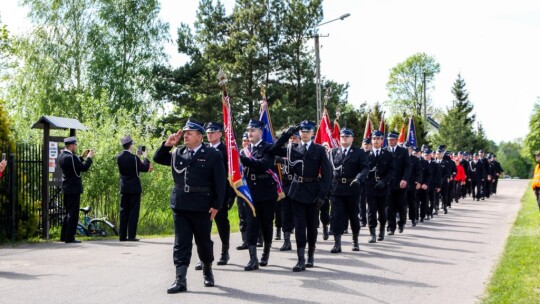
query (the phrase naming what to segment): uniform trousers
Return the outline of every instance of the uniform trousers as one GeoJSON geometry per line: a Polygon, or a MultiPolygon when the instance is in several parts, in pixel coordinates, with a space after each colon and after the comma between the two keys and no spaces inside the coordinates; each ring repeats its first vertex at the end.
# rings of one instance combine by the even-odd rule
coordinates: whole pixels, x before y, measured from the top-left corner
{"type": "Polygon", "coordinates": [[[309,247],[314,248],[317,240],[317,235],[318,217],[319,211],[315,209],[315,204],[309,204],[303,203],[293,200],[292,201],[292,207],[294,216],[295,232],[295,236],[297,248],[305,248],[307,243],[309,247]]]}
{"type": "Polygon", "coordinates": [[[481,186],[483,182],[481,181],[473,181],[471,182],[472,186],[472,195],[473,199],[478,199],[482,198],[482,193],[481,186]]]}
{"type": "Polygon", "coordinates": [[[228,207],[226,201],[225,202],[222,208],[218,211],[215,217],[215,221],[219,236],[222,243],[224,245],[228,246],[230,241],[230,222],[228,218],[228,207]]]}
{"type": "Polygon", "coordinates": [[[61,236],[60,240],[68,242],[74,240],[77,226],[79,218],[80,198],[80,194],[64,193],[64,203],[66,214],[64,217],[61,232],[61,236]]]}
{"type": "Polygon", "coordinates": [[[334,235],[340,235],[344,232],[348,225],[349,220],[353,234],[358,234],[360,230],[359,207],[357,194],[352,196],[331,196],[330,200],[331,204],[331,230],[334,235]]]}
{"type": "Polygon", "coordinates": [[[237,206],[239,219],[239,228],[240,232],[246,232],[247,230],[247,219],[246,221],[247,216],[246,213],[251,211],[250,207],[247,204],[243,198],[239,197],[236,198],[237,202],[237,206]]]}
{"type": "Polygon", "coordinates": [[[387,216],[386,212],[388,199],[388,195],[378,196],[370,195],[366,195],[368,207],[368,228],[377,228],[377,219],[381,227],[385,227],[387,220],[387,216]]]}
{"type": "Polygon", "coordinates": [[[359,201],[360,219],[360,220],[362,224],[363,225],[367,224],[367,213],[366,215],[367,209],[367,201],[365,192],[363,187],[362,187],[359,201]]]}
{"type": "Polygon", "coordinates": [[[325,202],[319,211],[320,213],[320,222],[321,222],[323,226],[328,226],[330,223],[330,204],[329,199],[325,199],[325,202]]]}
{"type": "Polygon", "coordinates": [[[438,195],[438,192],[434,189],[428,191],[429,205],[427,209],[427,215],[431,217],[433,216],[433,211],[435,208],[436,203],[436,199],[438,195]]]}
{"type": "Polygon", "coordinates": [[[420,209],[419,219],[425,219],[426,215],[428,214],[429,202],[429,190],[419,189],[417,193],[420,207],[419,209],[420,209]]]}
{"type": "Polygon", "coordinates": [[[398,225],[402,228],[406,222],[406,201],[407,189],[391,189],[388,204],[388,225],[391,231],[396,229],[396,216],[398,213],[400,217],[398,225]]]}
{"type": "Polygon", "coordinates": [[[272,242],[273,230],[274,210],[274,206],[275,200],[269,200],[267,201],[260,201],[254,202],[256,213],[256,218],[253,214],[249,208],[249,206],[246,206],[247,235],[247,242],[248,246],[256,246],[258,239],[260,230],[263,236],[264,243],[270,245],[272,242]]]}
{"type": "Polygon", "coordinates": [[[415,189],[411,190],[407,190],[407,197],[406,195],[407,202],[409,219],[413,222],[417,222],[418,220],[418,208],[417,191],[418,190],[415,189]]]}
{"type": "Polygon", "coordinates": [[[274,224],[276,228],[281,228],[283,227],[282,212],[282,207],[283,209],[282,202],[283,198],[282,200],[274,202],[274,206],[275,220],[274,224]]]}
{"type": "Polygon", "coordinates": [[[211,227],[210,214],[206,211],[202,212],[173,210],[173,216],[175,235],[175,239],[173,247],[173,261],[175,266],[178,267],[184,265],[189,266],[192,254],[192,242],[194,237],[197,248],[197,251],[200,261],[205,264],[213,263],[214,259],[213,250],[213,243],[211,239],[211,227]]]}
{"type": "Polygon", "coordinates": [[[282,205],[281,212],[282,210],[282,226],[283,232],[287,232],[291,233],[293,231],[294,227],[294,216],[292,206],[292,199],[291,199],[287,196],[281,200],[279,201],[282,205]]]}
{"type": "Polygon", "coordinates": [[[141,193],[121,193],[120,210],[119,238],[124,241],[126,238],[134,239],[136,236],[138,222],[139,218],[141,198],[141,193]]]}
{"type": "Polygon", "coordinates": [[[462,196],[462,186],[461,181],[454,181],[454,195],[453,199],[454,199],[457,203],[462,196]]]}

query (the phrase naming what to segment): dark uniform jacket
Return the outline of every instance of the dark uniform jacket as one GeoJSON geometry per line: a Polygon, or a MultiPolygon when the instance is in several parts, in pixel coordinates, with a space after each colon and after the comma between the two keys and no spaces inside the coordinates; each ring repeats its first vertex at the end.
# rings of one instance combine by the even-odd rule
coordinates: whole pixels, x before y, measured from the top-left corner
{"type": "Polygon", "coordinates": [[[410,154],[409,159],[409,160],[411,171],[409,178],[407,181],[407,190],[410,191],[415,191],[416,189],[416,184],[422,182],[422,169],[420,165],[420,161],[417,156],[411,155],[410,154]]]}
{"type": "Polygon", "coordinates": [[[421,185],[426,184],[429,188],[425,190],[431,190],[431,184],[433,176],[433,169],[428,161],[423,158],[419,158],[419,162],[421,173],[422,178],[421,179],[421,185]]]}
{"type": "Polygon", "coordinates": [[[244,174],[254,202],[264,201],[277,200],[277,185],[275,181],[266,170],[270,169],[277,173],[274,163],[274,157],[270,152],[271,144],[262,141],[251,150],[252,160],[241,153],[241,161],[244,168],[244,174]]]}
{"type": "MultiPolygon", "coordinates": [[[[407,149],[396,145],[393,155],[394,159],[394,177],[391,182],[390,187],[391,191],[392,190],[400,189],[400,184],[401,180],[408,181],[411,174],[410,158],[407,149]]],[[[391,148],[389,145],[387,148],[392,156],[391,148]]]]}
{"type": "Polygon", "coordinates": [[[460,165],[464,168],[465,174],[467,177],[468,179],[469,173],[469,161],[465,160],[467,159],[463,159],[460,161],[460,165]]]}
{"type": "Polygon", "coordinates": [[[291,135],[286,132],[284,132],[272,147],[270,152],[282,157],[288,157],[290,162],[289,174],[293,174],[293,179],[289,191],[287,195],[292,199],[298,202],[309,204],[315,203],[315,198],[325,199],[329,192],[332,179],[332,168],[329,160],[326,154],[326,149],[322,146],[312,142],[306,152],[302,144],[292,144],[286,148],[282,146],[287,142],[291,135]]]}
{"type": "Polygon", "coordinates": [[[442,182],[441,173],[441,169],[439,165],[433,158],[430,162],[429,162],[432,174],[431,182],[429,185],[429,189],[427,190],[434,190],[437,188],[441,188],[441,180],[442,182]]]}
{"type": "Polygon", "coordinates": [[[333,166],[333,177],[330,194],[337,196],[356,196],[360,195],[360,184],[355,183],[351,187],[351,183],[355,178],[362,183],[365,181],[369,172],[369,164],[366,153],[363,150],[356,146],[352,146],[347,149],[347,155],[344,157],[342,152],[343,148],[336,148],[331,151],[330,157],[331,157],[330,161],[333,166]]]}
{"type": "Polygon", "coordinates": [[[469,173],[468,178],[470,178],[470,180],[474,182],[478,182],[484,180],[484,168],[483,164],[479,161],[475,162],[474,160],[469,162],[469,173]]]}
{"type": "Polygon", "coordinates": [[[92,159],[88,158],[85,160],[81,157],[74,155],[68,150],[64,150],[64,152],[59,155],[58,160],[59,165],[62,170],[62,189],[63,193],[76,194],[83,194],[83,189],[81,176],[81,172],[85,172],[88,171],[92,163],[92,159]]]}
{"type": "Polygon", "coordinates": [[[368,177],[366,181],[365,186],[366,195],[377,196],[382,196],[389,195],[389,186],[394,176],[394,159],[391,152],[382,148],[381,147],[379,156],[375,157],[375,149],[371,150],[368,155],[368,159],[370,166],[370,171],[368,177]],[[381,179],[384,183],[384,188],[380,189],[375,189],[375,186],[381,179]]]}
{"type": "MultiPolygon", "coordinates": [[[[225,202],[230,199],[236,197],[236,194],[234,190],[230,185],[230,184],[227,179],[228,161],[227,152],[226,147],[224,143],[220,142],[220,143],[215,149],[221,152],[224,163],[225,173],[226,171],[226,181],[225,202]]],[[[211,147],[211,145],[209,142],[209,147],[211,147]]]]}
{"type": "Polygon", "coordinates": [[[117,164],[119,169],[120,175],[120,193],[131,193],[135,194],[138,193],[142,193],[142,189],[141,182],[139,176],[140,172],[148,172],[150,168],[150,162],[147,158],[143,161],[137,156],[126,150],[116,156],[117,164]]]}
{"type": "Polygon", "coordinates": [[[503,173],[504,172],[502,167],[499,162],[495,160],[495,161],[492,162],[493,165],[495,170],[495,173],[498,173],[499,175],[503,173]]]}
{"type": "Polygon", "coordinates": [[[172,209],[188,211],[208,212],[211,207],[215,209],[220,209],[224,201],[226,175],[221,153],[215,149],[202,145],[190,160],[188,150],[185,146],[180,146],[171,152],[172,147],[167,147],[163,145],[157,150],[153,158],[155,162],[162,165],[171,166],[172,173],[175,185],[172,191],[170,204],[172,209]]]}
{"type": "Polygon", "coordinates": [[[450,164],[451,163],[444,159],[443,158],[440,162],[436,161],[437,165],[439,166],[441,183],[442,184],[448,183],[448,178],[450,178],[452,174],[452,173],[450,164]]]}
{"type": "Polygon", "coordinates": [[[488,160],[486,159],[488,158],[479,158],[479,162],[483,165],[483,179],[486,180],[490,174],[490,165],[488,160]]]}

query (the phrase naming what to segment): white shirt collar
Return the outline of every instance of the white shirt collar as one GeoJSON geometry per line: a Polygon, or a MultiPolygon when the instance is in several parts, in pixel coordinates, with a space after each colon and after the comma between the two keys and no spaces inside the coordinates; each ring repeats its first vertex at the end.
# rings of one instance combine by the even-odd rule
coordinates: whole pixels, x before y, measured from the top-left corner
{"type": "Polygon", "coordinates": [[[302,147],[303,146],[307,144],[307,149],[309,149],[310,145],[311,147],[312,141],[308,141],[310,142],[301,142],[302,147]]]}
{"type": "Polygon", "coordinates": [[[198,152],[197,151],[202,147],[202,144],[200,144],[200,145],[193,149],[188,149],[188,151],[192,151],[190,150],[194,151],[194,154],[198,152]]]}
{"type": "Polygon", "coordinates": [[[216,148],[222,143],[220,142],[216,143],[215,145],[210,143],[211,147],[216,148]]]}
{"type": "Polygon", "coordinates": [[[252,149],[259,145],[263,140],[262,139],[260,140],[255,144],[251,144],[251,147],[252,149]]]}

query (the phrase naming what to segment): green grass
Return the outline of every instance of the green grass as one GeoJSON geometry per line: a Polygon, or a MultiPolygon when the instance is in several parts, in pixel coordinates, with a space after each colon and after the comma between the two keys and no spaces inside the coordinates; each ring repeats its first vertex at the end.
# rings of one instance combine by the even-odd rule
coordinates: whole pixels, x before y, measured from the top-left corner
{"type": "Polygon", "coordinates": [[[521,201],[522,207],[513,226],[500,262],[495,271],[491,279],[487,288],[487,295],[482,299],[482,303],[521,303],[525,304],[536,303],[540,303],[540,213],[536,201],[536,197],[529,186],[521,201]]]}

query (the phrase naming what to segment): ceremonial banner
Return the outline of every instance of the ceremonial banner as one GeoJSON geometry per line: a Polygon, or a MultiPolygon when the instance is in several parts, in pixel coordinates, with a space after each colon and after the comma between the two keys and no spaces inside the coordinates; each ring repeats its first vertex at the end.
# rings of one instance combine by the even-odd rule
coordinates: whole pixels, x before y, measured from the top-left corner
{"type": "Polygon", "coordinates": [[[413,122],[413,117],[412,114],[409,120],[408,132],[406,141],[409,142],[415,149],[417,146],[416,135],[414,121],[413,122]]]}
{"type": "Polygon", "coordinates": [[[405,140],[405,124],[403,124],[401,128],[400,133],[398,139],[398,144],[404,144],[405,140]]]}
{"type": "Polygon", "coordinates": [[[227,150],[228,164],[228,179],[231,186],[239,197],[243,198],[251,209],[255,217],[256,215],[256,211],[253,202],[252,197],[243,173],[243,168],[241,164],[238,147],[235,138],[232,122],[232,116],[230,108],[229,96],[226,96],[226,91],[222,97],[223,121],[225,133],[225,141],[227,150]]]}
{"type": "Polygon", "coordinates": [[[327,143],[330,148],[334,148],[339,147],[339,141],[336,141],[334,137],[333,136],[333,128],[331,128],[330,120],[326,109],[324,109],[323,115],[314,140],[315,143],[323,145],[325,143],[327,143]]]}
{"type": "MultiPolygon", "coordinates": [[[[261,111],[259,120],[264,123],[264,128],[262,131],[262,140],[270,144],[274,144],[273,130],[267,102],[265,98],[261,103],[261,111]]],[[[277,168],[279,175],[271,169],[267,170],[267,173],[271,175],[274,180],[277,184],[278,200],[280,200],[285,197],[285,193],[283,191],[281,180],[281,176],[280,167],[278,166],[277,168]]],[[[252,158],[251,153],[249,153],[248,149],[243,149],[247,157],[252,158]]]]}
{"type": "Polygon", "coordinates": [[[335,143],[339,146],[340,140],[340,127],[336,119],[335,121],[334,119],[334,126],[332,136],[335,143]]]}
{"type": "Polygon", "coordinates": [[[379,131],[383,133],[384,136],[383,143],[382,147],[386,147],[387,145],[387,141],[385,129],[384,115],[383,117],[382,115],[380,124],[379,129],[379,131]]]}
{"type": "Polygon", "coordinates": [[[371,138],[372,129],[372,124],[370,119],[370,115],[369,112],[367,117],[366,124],[366,125],[364,133],[363,139],[367,138],[371,138]]]}

